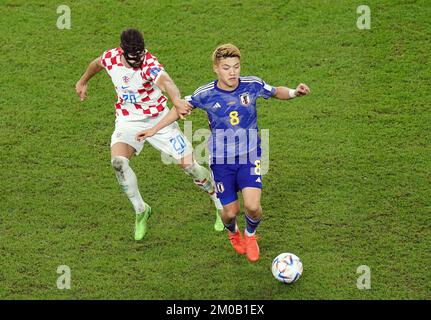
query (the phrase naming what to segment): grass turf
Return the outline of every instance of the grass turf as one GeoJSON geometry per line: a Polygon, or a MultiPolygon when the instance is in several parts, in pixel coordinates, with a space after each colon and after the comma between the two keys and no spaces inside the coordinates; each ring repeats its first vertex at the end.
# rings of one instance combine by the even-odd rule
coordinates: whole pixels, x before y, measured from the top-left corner
{"type": "MultiPolygon", "coordinates": [[[[371,11],[371,30],[357,30],[357,1],[248,1],[241,3],[222,1],[145,1],[129,3],[82,1],[71,4],[72,29],[63,31],[56,28],[58,1],[4,1],[0,5],[3,58],[0,62],[2,90],[0,128],[0,237],[0,299],[411,299],[431,299],[430,246],[431,214],[430,173],[430,24],[431,7],[428,1],[368,1],[371,11]],[[88,100],[81,104],[74,92],[74,85],[90,61],[107,49],[118,45],[121,29],[134,25],[144,31],[148,49],[160,59],[184,95],[213,79],[210,56],[217,44],[231,42],[242,49],[242,75],[258,75],[270,84],[294,86],[300,82],[308,83],[313,93],[308,97],[287,102],[273,100],[259,102],[259,128],[270,130],[270,170],[264,177],[263,207],[265,219],[259,228],[261,259],[253,265],[232,251],[225,234],[213,231],[213,209],[210,202],[177,167],[162,165],[159,153],[149,146],[132,163],[145,199],[154,207],[148,236],[140,244],[133,241],[134,217],[131,206],[117,184],[109,160],[109,142],[113,127],[113,88],[108,76],[101,74],[90,81],[88,100]],[[295,285],[286,286],[273,279],[270,269],[272,258],[285,251],[296,253],[304,263],[304,275],[295,285]],[[57,290],[58,265],[69,265],[72,273],[72,290],[57,290]],[[371,267],[371,290],[357,290],[357,269],[361,264],[371,267]]],[[[190,118],[194,130],[207,127],[205,114],[197,110],[190,118]]]]}

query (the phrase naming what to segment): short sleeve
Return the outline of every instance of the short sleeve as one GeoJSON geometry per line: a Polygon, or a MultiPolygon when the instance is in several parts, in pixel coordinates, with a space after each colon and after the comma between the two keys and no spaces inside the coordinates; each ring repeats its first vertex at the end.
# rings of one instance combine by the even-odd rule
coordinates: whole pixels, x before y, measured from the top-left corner
{"type": "Polygon", "coordinates": [[[147,52],[146,54],[146,58],[144,67],[142,69],[142,76],[145,80],[153,82],[156,82],[160,75],[163,73],[164,69],[163,65],[159,63],[156,57],[147,52]]]}
{"type": "Polygon", "coordinates": [[[104,53],[98,58],[100,58],[100,62],[104,69],[105,68],[106,70],[106,62],[104,58],[104,54],[106,53],[104,53]]]}
{"type": "Polygon", "coordinates": [[[110,50],[106,50],[108,51],[103,52],[101,56],[101,62],[104,68],[108,67],[107,66],[107,59],[109,59],[110,58],[112,54],[111,54],[110,50]]]}
{"type": "Polygon", "coordinates": [[[211,82],[207,84],[196,89],[193,94],[185,97],[185,100],[189,102],[194,108],[198,108],[203,109],[205,110],[207,101],[212,88],[214,88],[214,84],[215,83],[211,82]]]}
{"type": "Polygon", "coordinates": [[[107,50],[102,54],[101,58],[101,62],[104,68],[110,70],[111,70],[113,66],[118,65],[121,63],[121,53],[119,49],[115,48],[116,49],[111,49],[107,50]]]}
{"type": "Polygon", "coordinates": [[[264,81],[261,79],[259,80],[262,80],[258,82],[259,89],[258,90],[258,95],[259,97],[263,97],[264,99],[268,99],[272,97],[276,94],[276,88],[273,86],[268,84],[264,81]]]}
{"type": "Polygon", "coordinates": [[[189,102],[193,107],[194,108],[200,108],[202,107],[201,102],[198,95],[194,94],[193,95],[185,96],[185,100],[189,102]]]}

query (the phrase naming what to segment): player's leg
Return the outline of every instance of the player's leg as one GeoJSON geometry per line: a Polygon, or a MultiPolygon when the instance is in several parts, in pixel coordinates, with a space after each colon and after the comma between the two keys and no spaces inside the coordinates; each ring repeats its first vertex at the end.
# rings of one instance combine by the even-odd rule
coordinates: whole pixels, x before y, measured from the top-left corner
{"type": "Polygon", "coordinates": [[[111,148],[111,163],[114,169],[117,180],[123,190],[131,202],[135,211],[137,214],[143,212],[145,208],[143,200],[138,189],[137,178],[134,172],[130,166],[129,162],[133,155],[136,149],[125,143],[119,142],[114,144],[111,148]]]}
{"type": "Polygon", "coordinates": [[[135,240],[141,240],[145,235],[147,231],[147,220],[151,214],[151,207],[145,203],[139,191],[137,178],[129,163],[134,153],[139,153],[143,147],[143,143],[138,143],[134,138],[134,131],[129,128],[116,128],[111,139],[111,162],[118,182],[132,204],[136,214],[135,223],[135,240]]]}
{"type": "Polygon", "coordinates": [[[262,217],[262,209],[260,199],[261,201],[261,189],[259,188],[245,187],[242,191],[244,201],[246,225],[245,233],[248,237],[254,235],[262,217]]]}
{"type": "Polygon", "coordinates": [[[237,223],[237,215],[239,214],[240,210],[240,204],[238,200],[235,200],[223,206],[221,217],[222,220],[225,228],[231,233],[235,233],[239,231],[237,223]]]}
{"type": "Polygon", "coordinates": [[[209,171],[204,167],[198,164],[193,158],[193,151],[191,143],[187,139],[181,131],[177,123],[176,122],[164,128],[151,137],[146,139],[152,146],[168,155],[172,156],[188,175],[191,176],[195,184],[204,191],[209,194],[215,205],[216,209],[216,222],[214,226],[216,230],[221,231],[223,230],[223,226],[219,217],[220,212],[222,207],[215,193],[213,180],[209,171]]]}
{"type": "Polygon", "coordinates": [[[228,232],[228,238],[235,251],[240,254],[245,254],[245,248],[243,238],[237,224],[237,216],[240,211],[240,205],[237,194],[238,188],[236,182],[236,171],[237,165],[233,165],[211,164],[211,168],[213,173],[216,187],[217,195],[223,205],[223,209],[221,213],[221,218],[225,228],[228,232]]]}
{"type": "Polygon", "coordinates": [[[260,172],[256,168],[256,164],[249,164],[247,165],[242,165],[240,170],[238,172],[237,178],[244,200],[245,212],[246,228],[244,234],[245,244],[247,257],[249,261],[254,262],[259,259],[259,248],[255,234],[262,217],[261,198],[261,191],[262,185],[260,172]]]}
{"type": "Polygon", "coordinates": [[[180,159],[179,165],[184,171],[188,175],[192,178],[195,185],[205,192],[208,193],[214,204],[216,208],[216,220],[214,226],[216,231],[224,231],[224,226],[220,216],[222,208],[222,205],[216,194],[213,179],[209,170],[202,166],[198,164],[194,158],[192,153],[190,153],[184,157],[180,159]]]}
{"type": "Polygon", "coordinates": [[[237,216],[240,211],[240,204],[238,200],[236,200],[228,204],[224,205],[223,204],[223,208],[221,216],[224,226],[228,232],[228,237],[231,244],[235,251],[239,254],[245,254],[246,250],[244,240],[240,231],[237,224],[237,216]]]}

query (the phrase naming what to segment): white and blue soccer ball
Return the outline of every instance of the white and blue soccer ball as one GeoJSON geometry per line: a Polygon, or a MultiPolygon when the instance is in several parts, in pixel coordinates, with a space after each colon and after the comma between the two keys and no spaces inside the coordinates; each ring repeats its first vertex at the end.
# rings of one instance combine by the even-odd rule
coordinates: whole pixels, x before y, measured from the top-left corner
{"type": "Polygon", "coordinates": [[[294,283],[299,279],[302,274],[303,270],[303,266],[301,261],[299,257],[294,254],[290,253],[282,253],[276,257],[273,261],[272,266],[272,272],[275,278],[279,281],[288,284],[294,283]]]}

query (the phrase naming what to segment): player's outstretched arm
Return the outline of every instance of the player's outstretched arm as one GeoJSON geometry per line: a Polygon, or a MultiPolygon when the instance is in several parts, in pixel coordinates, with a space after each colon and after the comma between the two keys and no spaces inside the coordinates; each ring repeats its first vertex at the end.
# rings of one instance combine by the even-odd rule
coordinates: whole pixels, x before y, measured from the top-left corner
{"type": "Polygon", "coordinates": [[[101,57],[98,57],[90,63],[85,72],[77,83],[75,87],[77,95],[80,97],[81,101],[83,101],[86,99],[87,91],[87,85],[89,80],[96,74],[102,70],[103,70],[103,66],[101,62],[101,57]]]}
{"type": "Polygon", "coordinates": [[[137,141],[141,141],[156,134],[158,131],[171,124],[180,118],[180,116],[176,108],[174,106],[165,117],[159,122],[154,126],[149,129],[142,131],[138,132],[135,137],[137,141]]]}
{"type": "Polygon", "coordinates": [[[308,86],[302,83],[298,85],[296,89],[292,89],[287,87],[277,87],[276,89],[276,93],[274,97],[281,100],[286,100],[306,95],[310,93],[310,90],[308,86]]]}
{"type": "Polygon", "coordinates": [[[185,100],[180,98],[182,97],[178,88],[167,72],[163,72],[156,81],[156,84],[162,91],[167,93],[173,104],[177,110],[180,118],[182,119],[191,112],[192,106],[185,100]]]}

